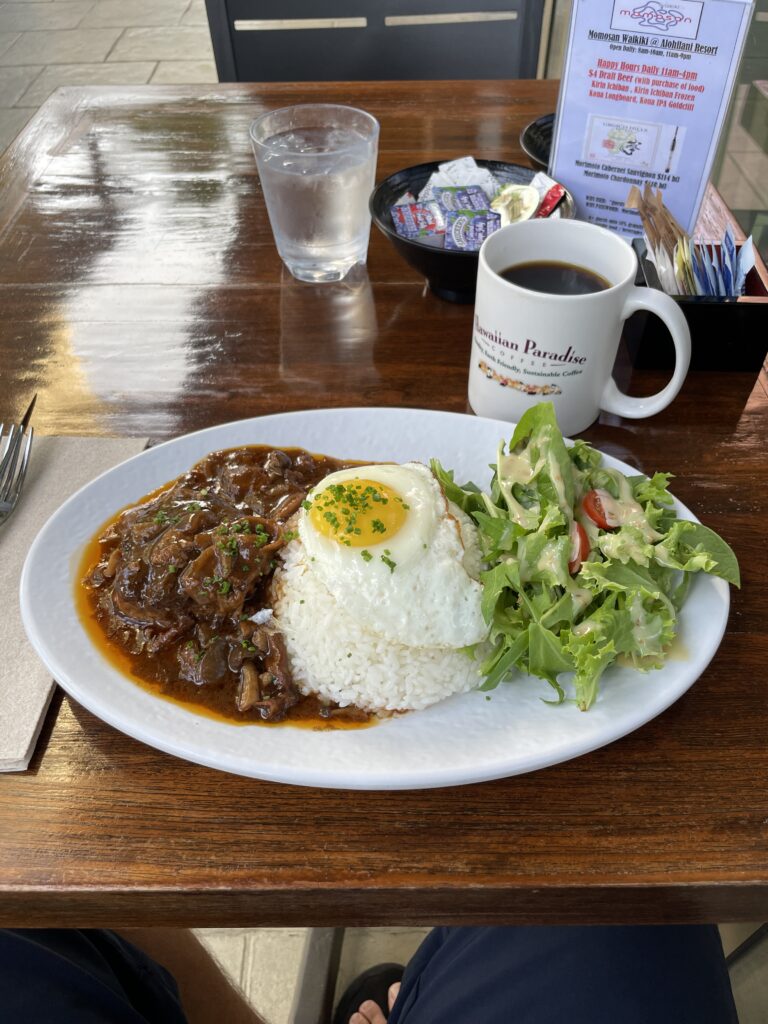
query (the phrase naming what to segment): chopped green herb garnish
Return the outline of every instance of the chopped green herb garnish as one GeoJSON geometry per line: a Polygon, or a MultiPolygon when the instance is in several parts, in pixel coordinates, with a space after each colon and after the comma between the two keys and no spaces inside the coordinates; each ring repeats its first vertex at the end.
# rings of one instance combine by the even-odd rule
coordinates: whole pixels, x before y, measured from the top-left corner
{"type": "Polygon", "coordinates": [[[380,556],[383,563],[389,568],[391,573],[393,572],[396,567],[396,562],[395,562],[385,554],[383,554],[380,556]]]}
{"type": "Polygon", "coordinates": [[[371,553],[367,549],[363,549],[360,554],[365,562],[370,562],[373,557],[371,553]]]}
{"type": "Polygon", "coordinates": [[[340,524],[338,517],[332,511],[328,511],[323,514],[323,518],[328,521],[335,531],[338,531],[340,524]]]}
{"type": "Polygon", "coordinates": [[[209,577],[205,577],[203,581],[203,589],[210,590],[215,586],[221,594],[227,594],[231,589],[231,585],[230,581],[220,576],[213,576],[209,577]]]}
{"type": "Polygon", "coordinates": [[[386,532],[386,528],[383,522],[378,519],[374,519],[371,524],[374,533],[382,533],[386,532]]]}

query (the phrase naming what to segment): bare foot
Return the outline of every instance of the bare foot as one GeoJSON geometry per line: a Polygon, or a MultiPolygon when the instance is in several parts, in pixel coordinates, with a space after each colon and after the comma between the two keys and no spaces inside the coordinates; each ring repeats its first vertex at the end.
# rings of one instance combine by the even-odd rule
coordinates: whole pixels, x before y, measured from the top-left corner
{"type": "MultiPolygon", "coordinates": [[[[367,1000],[361,1004],[357,1012],[352,1015],[349,1024],[386,1024],[387,1018],[377,1003],[371,1000],[367,1000]]],[[[400,989],[400,982],[396,982],[391,985],[388,991],[388,1011],[391,1011],[400,989]]]]}

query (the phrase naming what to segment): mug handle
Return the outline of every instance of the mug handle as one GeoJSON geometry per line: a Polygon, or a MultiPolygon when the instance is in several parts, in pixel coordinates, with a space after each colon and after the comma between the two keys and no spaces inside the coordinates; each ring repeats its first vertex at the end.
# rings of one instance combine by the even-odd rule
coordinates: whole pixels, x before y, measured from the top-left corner
{"type": "Polygon", "coordinates": [[[599,403],[602,410],[635,419],[655,415],[669,405],[680,391],[688,370],[691,354],[691,342],[688,324],[679,306],[669,295],[653,289],[633,287],[624,305],[621,316],[622,323],[635,311],[648,310],[660,317],[670,331],[675,349],[675,368],[670,382],[657,394],[641,398],[628,396],[619,390],[612,376],[607,381],[599,403]]]}

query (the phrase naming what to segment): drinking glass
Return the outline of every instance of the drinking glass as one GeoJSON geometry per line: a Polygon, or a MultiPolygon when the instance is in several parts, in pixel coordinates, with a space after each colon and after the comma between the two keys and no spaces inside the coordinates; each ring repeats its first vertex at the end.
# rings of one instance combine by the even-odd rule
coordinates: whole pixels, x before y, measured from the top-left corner
{"type": "Polygon", "coordinates": [[[263,114],[250,125],[250,133],[268,213],[278,253],[294,277],[304,281],[321,282],[341,280],[356,263],[365,263],[370,231],[369,197],[374,184],[379,128],[378,122],[370,114],[354,108],[329,104],[305,104],[280,109],[263,114]]]}

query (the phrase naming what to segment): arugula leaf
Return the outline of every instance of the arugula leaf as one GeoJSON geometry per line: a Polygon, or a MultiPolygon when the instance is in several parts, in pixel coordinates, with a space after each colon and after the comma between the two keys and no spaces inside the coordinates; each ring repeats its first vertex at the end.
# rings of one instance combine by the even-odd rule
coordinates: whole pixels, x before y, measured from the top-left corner
{"type": "Polygon", "coordinates": [[[476,511],[471,515],[480,529],[480,537],[484,556],[489,560],[495,560],[503,554],[513,551],[518,539],[525,535],[525,530],[518,524],[505,517],[492,517],[484,512],[476,511]]]}
{"type": "Polygon", "coordinates": [[[531,623],[528,632],[528,669],[529,673],[547,680],[555,690],[558,696],[557,700],[549,703],[562,703],[565,697],[564,691],[557,681],[558,675],[564,672],[572,671],[574,667],[573,659],[566,652],[560,639],[554,632],[545,628],[538,623],[531,623]]]}
{"type": "Polygon", "coordinates": [[[433,474],[439,482],[446,497],[464,511],[469,514],[484,507],[482,492],[474,483],[470,482],[462,486],[455,483],[453,470],[445,470],[437,459],[432,459],[429,464],[433,474]]]}
{"type": "Polygon", "coordinates": [[[527,629],[518,635],[516,639],[508,646],[503,643],[499,645],[499,652],[487,669],[483,666],[486,677],[478,689],[485,691],[493,689],[509,675],[511,671],[526,654],[529,642],[529,630],[527,629]]]}
{"type": "Polygon", "coordinates": [[[493,568],[481,574],[480,581],[483,586],[483,592],[481,600],[481,611],[486,622],[490,623],[501,597],[505,590],[509,588],[520,589],[520,580],[518,566],[510,560],[504,560],[493,568]]]}

